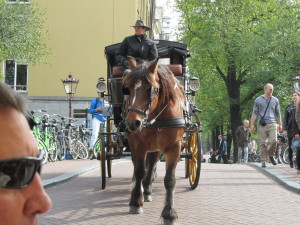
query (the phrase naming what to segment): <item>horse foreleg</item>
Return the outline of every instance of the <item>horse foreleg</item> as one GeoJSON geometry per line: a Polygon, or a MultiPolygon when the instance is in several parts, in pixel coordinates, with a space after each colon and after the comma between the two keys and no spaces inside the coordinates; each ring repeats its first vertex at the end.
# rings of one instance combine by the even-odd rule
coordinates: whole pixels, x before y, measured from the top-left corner
{"type": "Polygon", "coordinates": [[[165,225],[168,224],[176,224],[176,221],[178,218],[176,211],[174,208],[174,203],[173,199],[174,195],[174,191],[176,183],[175,176],[175,171],[177,164],[178,161],[180,157],[180,151],[178,151],[177,154],[175,152],[171,152],[165,155],[166,159],[166,174],[164,179],[164,183],[166,191],[166,194],[165,205],[161,215],[163,217],[165,225]]]}
{"type": "Polygon", "coordinates": [[[151,192],[152,194],[151,187],[152,183],[156,177],[156,166],[159,154],[159,152],[150,152],[147,154],[146,163],[147,168],[146,170],[146,174],[143,180],[144,194],[144,201],[146,202],[150,202],[152,201],[151,192]]]}
{"type": "Polygon", "coordinates": [[[135,214],[139,214],[143,213],[143,208],[142,210],[143,202],[142,184],[142,180],[145,174],[145,154],[144,157],[135,157],[134,164],[134,172],[135,182],[131,193],[131,197],[129,205],[130,206],[129,213],[135,214]]]}

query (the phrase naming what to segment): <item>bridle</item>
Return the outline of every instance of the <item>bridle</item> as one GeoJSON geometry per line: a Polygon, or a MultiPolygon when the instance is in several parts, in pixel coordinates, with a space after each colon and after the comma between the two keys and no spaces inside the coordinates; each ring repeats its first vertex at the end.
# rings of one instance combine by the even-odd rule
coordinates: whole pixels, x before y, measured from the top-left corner
{"type": "MultiPolygon", "coordinates": [[[[143,116],[142,119],[144,122],[144,127],[145,127],[154,123],[157,118],[166,108],[168,104],[167,103],[164,107],[158,114],[154,119],[149,119],[148,116],[148,111],[151,107],[153,102],[154,96],[154,95],[158,95],[156,96],[159,97],[160,89],[158,88],[156,88],[152,85],[151,84],[150,97],[149,102],[145,108],[144,110],[134,107],[130,105],[130,102],[128,102],[128,111],[133,111],[143,116]]],[[[130,91],[129,88],[124,88],[123,86],[123,94],[126,95],[130,95],[130,91]]]]}

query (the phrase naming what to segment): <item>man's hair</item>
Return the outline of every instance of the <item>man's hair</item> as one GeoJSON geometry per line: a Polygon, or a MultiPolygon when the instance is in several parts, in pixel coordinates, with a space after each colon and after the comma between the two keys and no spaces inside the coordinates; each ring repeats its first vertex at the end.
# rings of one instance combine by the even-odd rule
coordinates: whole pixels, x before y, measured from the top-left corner
{"type": "Polygon", "coordinates": [[[249,123],[249,120],[248,119],[244,119],[243,121],[243,125],[246,121],[247,122],[249,123]]]}
{"type": "Polygon", "coordinates": [[[268,85],[274,86],[270,83],[266,83],[264,86],[264,90],[268,87],[266,86],[270,86],[268,85]]]}
{"type": "Polygon", "coordinates": [[[11,87],[4,83],[0,81],[0,108],[12,108],[18,111],[23,113],[25,116],[25,106],[23,98],[17,93],[11,89],[11,87]]]}

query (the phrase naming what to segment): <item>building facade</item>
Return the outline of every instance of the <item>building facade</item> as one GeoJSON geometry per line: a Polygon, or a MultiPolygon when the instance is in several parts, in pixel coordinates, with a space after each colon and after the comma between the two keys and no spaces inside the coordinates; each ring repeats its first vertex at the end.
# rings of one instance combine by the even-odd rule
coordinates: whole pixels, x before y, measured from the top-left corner
{"type": "MultiPolygon", "coordinates": [[[[96,90],[96,82],[99,77],[106,77],[106,60],[104,54],[104,47],[116,43],[121,42],[123,38],[134,33],[132,26],[137,19],[147,20],[147,24],[152,24],[153,16],[153,11],[155,7],[155,0],[50,0],[25,0],[26,4],[37,3],[42,10],[45,9],[45,28],[49,34],[48,46],[53,53],[47,57],[47,63],[33,66],[25,60],[21,62],[11,60],[2,63],[2,72],[6,77],[5,81],[15,85],[15,89],[24,95],[28,100],[28,108],[33,109],[40,108],[45,109],[50,113],[60,113],[67,116],[68,106],[62,80],[67,78],[70,73],[74,78],[80,80],[78,85],[73,104],[73,108],[83,108],[88,107],[90,100],[97,95],[96,90]]],[[[19,0],[11,0],[12,4],[19,0]]]]}

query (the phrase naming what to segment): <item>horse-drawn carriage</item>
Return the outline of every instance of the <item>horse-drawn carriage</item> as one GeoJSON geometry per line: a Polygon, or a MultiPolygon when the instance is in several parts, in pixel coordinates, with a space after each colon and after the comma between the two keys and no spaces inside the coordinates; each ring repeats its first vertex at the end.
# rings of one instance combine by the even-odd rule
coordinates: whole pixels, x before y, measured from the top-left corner
{"type": "MultiPolygon", "coordinates": [[[[130,213],[140,213],[140,196],[134,196],[139,194],[142,184],[144,188],[144,197],[145,201],[149,200],[151,183],[153,179],[153,171],[161,150],[167,163],[166,169],[165,186],[167,190],[167,196],[171,196],[174,190],[175,180],[174,170],[180,158],[185,158],[185,176],[189,179],[191,188],[195,189],[199,182],[202,158],[201,141],[201,123],[197,115],[200,111],[195,105],[195,93],[200,87],[198,79],[190,76],[187,71],[186,60],[189,56],[187,46],[181,43],[161,40],[157,43],[159,59],[139,65],[133,58],[128,59],[132,72],[123,77],[123,68],[117,65],[115,54],[121,43],[108,46],[104,49],[107,60],[107,83],[101,81],[97,83],[97,91],[105,91],[107,86],[108,92],[105,96],[114,112],[106,114],[108,118],[105,126],[102,126],[100,133],[101,143],[99,153],[97,157],[100,161],[102,185],[102,189],[105,189],[107,174],[111,178],[112,160],[131,155],[134,166],[134,175],[137,183],[133,190],[130,205],[130,213]],[[152,155],[146,159],[147,153],[152,155]],[[148,172],[145,172],[147,166],[148,172]]],[[[167,220],[173,220],[167,215],[161,215],[167,220]]],[[[172,208],[172,203],[164,208],[172,208]]],[[[165,214],[170,214],[167,209],[165,214]]]]}

